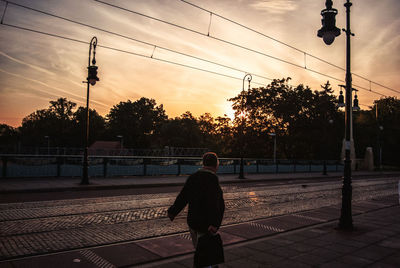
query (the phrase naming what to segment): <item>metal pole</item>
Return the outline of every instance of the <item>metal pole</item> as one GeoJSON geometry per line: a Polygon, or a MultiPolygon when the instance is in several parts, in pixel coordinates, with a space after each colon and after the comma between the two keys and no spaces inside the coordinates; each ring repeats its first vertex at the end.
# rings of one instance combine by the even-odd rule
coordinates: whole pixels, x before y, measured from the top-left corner
{"type": "MultiPolygon", "coordinates": [[[[244,162],[243,157],[245,144],[244,137],[244,132],[245,116],[246,115],[242,114],[241,124],[241,146],[240,165],[239,179],[245,179],[244,174],[244,162]]],[[[241,112],[243,113],[244,108],[245,108],[243,99],[244,95],[244,83],[247,76],[247,78],[249,85],[249,91],[250,89],[250,82],[252,79],[252,78],[251,74],[246,74],[243,79],[242,90],[242,95],[241,106],[242,110],[241,112]]]]}
{"type": "MultiPolygon", "coordinates": [[[[88,153],[89,133],[89,97],[90,87],[89,78],[89,74],[88,72],[87,82],[86,80],[87,86],[87,90],[86,111],[86,116],[85,114],[86,121],[84,145],[84,153],[83,168],[81,184],[83,185],[87,185],[89,184],[88,171],[88,153]]],[[[88,66],[88,71],[89,73],[89,68],[91,65],[91,60],[92,46],[93,46],[97,45],[97,38],[93,37],[90,43],[89,49],[88,66]]]]}
{"type": "Polygon", "coordinates": [[[342,199],[341,216],[339,222],[339,228],[345,230],[353,230],[352,209],[352,196],[351,173],[351,156],[350,158],[351,142],[350,140],[351,136],[351,121],[352,89],[352,80],[350,58],[350,38],[352,34],[350,28],[350,8],[352,3],[348,0],[344,5],[346,8],[346,74],[346,95],[345,118],[345,150],[344,173],[342,193],[342,199]]]}
{"type": "Polygon", "coordinates": [[[83,171],[83,175],[81,183],[83,185],[87,185],[89,184],[88,173],[88,150],[89,130],[89,100],[90,84],[91,83],[87,82],[87,97],[86,108],[86,112],[85,119],[86,117],[85,131],[84,148],[84,152],[83,171]]]}
{"type": "Polygon", "coordinates": [[[274,163],[276,163],[276,134],[275,132],[274,141],[274,163]]]}

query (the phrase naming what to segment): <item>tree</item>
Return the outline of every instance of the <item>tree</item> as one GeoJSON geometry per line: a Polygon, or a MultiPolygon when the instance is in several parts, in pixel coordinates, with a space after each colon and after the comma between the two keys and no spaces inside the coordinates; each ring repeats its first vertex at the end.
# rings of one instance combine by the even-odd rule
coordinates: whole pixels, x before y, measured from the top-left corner
{"type": "Polygon", "coordinates": [[[168,120],[162,127],[161,132],[162,142],[163,146],[181,147],[194,148],[199,148],[203,147],[202,134],[200,127],[196,118],[189,112],[186,112],[180,116],[173,119],[168,120]]]}
{"type": "Polygon", "coordinates": [[[74,144],[71,133],[72,133],[74,127],[73,120],[73,109],[77,104],[69,101],[65,98],[60,98],[55,101],[50,101],[50,106],[46,109],[37,110],[26,117],[22,120],[22,125],[20,129],[23,144],[32,146],[45,145],[46,141],[44,137],[46,136],[50,139],[53,146],[70,146],[74,144]]]}
{"type": "MultiPolygon", "coordinates": [[[[323,87],[322,91],[313,91],[308,87],[301,84],[295,87],[288,85],[289,78],[284,79],[275,80],[264,88],[255,88],[242,92],[236,97],[230,99],[233,103],[232,107],[235,111],[235,119],[234,124],[236,129],[240,132],[241,123],[240,114],[245,112],[245,118],[244,129],[246,152],[252,156],[262,157],[271,154],[267,152],[272,151],[272,143],[265,143],[268,139],[268,133],[273,132],[279,137],[278,150],[279,157],[292,158],[319,158],[321,159],[326,157],[325,150],[332,150],[334,145],[330,148],[321,149],[323,142],[329,137],[321,138],[321,133],[328,132],[329,122],[338,122],[340,117],[336,106],[336,102],[328,81],[323,87]],[[266,144],[266,146],[259,146],[262,144],[266,144]]],[[[335,145],[341,140],[336,137],[331,137],[336,139],[335,145]]],[[[336,149],[334,154],[338,154],[341,151],[336,149]]]]}
{"type": "MultiPolygon", "coordinates": [[[[89,146],[95,141],[104,139],[106,132],[106,127],[105,118],[98,114],[96,110],[92,109],[89,109],[89,146]]],[[[86,135],[86,107],[79,107],[75,113],[74,111],[73,118],[75,127],[73,132],[75,144],[80,147],[83,146],[86,135]]]]}
{"type": "Polygon", "coordinates": [[[2,153],[15,152],[18,145],[18,130],[6,124],[0,124],[0,150],[2,153]]]}
{"type": "Polygon", "coordinates": [[[162,125],[167,119],[163,105],[157,106],[155,99],[142,98],[134,102],[130,101],[122,102],[112,107],[107,117],[109,133],[109,139],[114,139],[118,135],[122,135],[124,138],[124,144],[128,147],[143,148],[147,148],[154,144],[154,141],[159,139],[160,130],[162,125]]]}
{"type": "MultiPolygon", "coordinates": [[[[370,137],[375,137],[375,141],[379,141],[380,145],[382,148],[382,160],[384,164],[395,165],[400,166],[400,159],[398,155],[400,151],[400,145],[399,141],[400,133],[400,100],[395,97],[387,97],[375,101],[373,106],[371,110],[371,119],[375,124],[375,135],[371,135],[370,137]]],[[[378,156],[378,151],[375,149],[375,155],[378,156]]],[[[377,142],[370,142],[377,145],[376,149],[378,146],[377,142]]]]}

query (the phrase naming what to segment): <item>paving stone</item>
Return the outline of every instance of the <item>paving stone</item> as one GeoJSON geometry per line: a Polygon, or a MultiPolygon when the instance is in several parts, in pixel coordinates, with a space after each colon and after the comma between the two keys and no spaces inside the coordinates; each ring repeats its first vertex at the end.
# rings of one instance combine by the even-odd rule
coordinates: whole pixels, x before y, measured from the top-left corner
{"type": "Polygon", "coordinates": [[[314,266],[312,266],[304,263],[300,263],[300,262],[288,259],[286,259],[284,260],[279,262],[273,265],[273,267],[278,267],[287,268],[291,267],[300,268],[310,268],[314,266]]]}
{"type": "Polygon", "coordinates": [[[286,239],[286,238],[282,236],[283,237],[272,238],[268,240],[268,243],[274,244],[280,246],[290,245],[296,242],[294,242],[294,241],[286,239]]]}
{"type": "Polygon", "coordinates": [[[366,247],[352,253],[353,256],[357,256],[366,259],[370,260],[375,261],[379,260],[394,253],[396,251],[393,249],[387,248],[375,245],[371,245],[371,246],[366,247]]]}
{"type": "Polygon", "coordinates": [[[328,240],[320,240],[319,237],[315,237],[317,238],[314,238],[302,241],[302,243],[317,247],[323,247],[327,245],[334,243],[328,240]]]}
{"type": "Polygon", "coordinates": [[[77,252],[68,253],[53,255],[45,256],[19,260],[15,261],[11,261],[14,268],[26,268],[30,267],[51,268],[72,268],[76,267],[89,268],[95,268],[99,266],[97,265],[83,256],[77,252]]]}
{"type": "Polygon", "coordinates": [[[190,258],[186,258],[185,260],[178,261],[178,263],[188,268],[193,268],[194,262],[194,257],[195,256],[191,255],[190,258]]]}
{"type": "Polygon", "coordinates": [[[299,242],[285,246],[286,248],[296,250],[296,251],[304,253],[304,252],[308,252],[314,249],[320,247],[316,245],[308,244],[304,243],[304,240],[303,242],[299,242]]]}
{"type": "Polygon", "coordinates": [[[323,264],[318,267],[322,268],[348,268],[349,266],[341,262],[335,260],[335,261],[328,262],[323,264]]]}
{"type": "Polygon", "coordinates": [[[0,268],[13,268],[12,264],[10,263],[12,262],[0,262],[0,268]]]}
{"type": "Polygon", "coordinates": [[[359,249],[360,248],[345,245],[337,243],[333,244],[331,244],[324,246],[324,248],[330,251],[336,252],[339,253],[350,253],[355,251],[359,249]]]}
{"type": "Polygon", "coordinates": [[[256,237],[266,236],[264,235],[275,233],[274,231],[266,229],[261,226],[248,224],[249,223],[243,223],[245,224],[240,224],[232,226],[225,227],[220,229],[225,233],[228,233],[234,235],[243,237],[249,239],[258,238],[256,237]]]}
{"type": "Polygon", "coordinates": [[[389,238],[383,241],[379,242],[379,244],[377,245],[384,247],[396,249],[400,250],[400,237],[395,237],[393,238],[389,238]]]}
{"type": "Polygon", "coordinates": [[[397,251],[397,252],[388,256],[387,256],[381,260],[383,263],[393,265],[397,265],[397,268],[400,263],[400,251],[397,251]]]}
{"type": "Polygon", "coordinates": [[[223,231],[222,227],[219,232],[220,235],[224,245],[227,245],[235,243],[246,240],[246,239],[240,236],[231,234],[223,231]]]}
{"type": "Polygon", "coordinates": [[[267,264],[257,262],[257,261],[252,260],[248,259],[240,259],[235,261],[227,262],[224,265],[224,266],[230,268],[244,268],[242,267],[251,268],[258,268],[269,267],[265,265],[267,264]]]}
{"type": "Polygon", "coordinates": [[[179,262],[172,262],[170,263],[164,263],[160,265],[156,266],[153,267],[166,268],[186,268],[188,267],[184,265],[179,262]]]}
{"type": "Polygon", "coordinates": [[[237,247],[226,250],[225,249],[225,253],[242,257],[243,258],[248,258],[248,257],[258,253],[258,251],[251,248],[244,246],[240,246],[242,247],[237,247]]]}
{"type": "Polygon", "coordinates": [[[374,263],[370,265],[369,265],[365,267],[372,268],[398,268],[399,266],[398,262],[395,266],[395,264],[390,264],[383,262],[385,261],[381,261],[378,263],[374,263]]]}
{"type": "Polygon", "coordinates": [[[291,258],[290,259],[290,260],[299,262],[305,264],[316,266],[322,265],[322,264],[327,262],[328,260],[324,257],[308,253],[303,253],[302,255],[298,255],[291,258]]]}
{"type": "Polygon", "coordinates": [[[280,247],[274,248],[269,249],[267,252],[274,255],[286,258],[291,258],[296,256],[299,255],[303,254],[303,253],[293,249],[289,248],[285,246],[284,247],[280,247]]]}
{"type": "Polygon", "coordinates": [[[241,258],[243,257],[237,254],[231,253],[228,251],[224,251],[224,254],[225,262],[230,262],[234,260],[236,260],[241,258]]]}
{"type": "Polygon", "coordinates": [[[349,239],[350,240],[343,240],[337,241],[337,243],[345,245],[354,247],[359,248],[365,247],[369,245],[367,244],[369,243],[357,241],[349,239]]]}
{"type": "Polygon", "coordinates": [[[246,247],[263,252],[267,252],[269,249],[277,247],[277,245],[272,244],[267,241],[259,241],[261,242],[250,243],[246,245],[246,247]]]}
{"type": "Polygon", "coordinates": [[[347,255],[340,258],[340,262],[346,263],[345,264],[349,267],[364,267],[368,265],[370,265],[374,263],[374,261],[366,259],[361,257],[351,255],[347,255]]]}
{"type": "MultiPolygon", "coordinates": [[[[167,207],[175,200],[176,193],[76,199],[70,200],[44,201],[14,204],[0,204],[0,231],[6,235],[0,238],[0,259],[4,259],[31,254],[40,254],[115,243],[187,231],[184,211],[172,224],[165,216],[167,207]]],[[[231,188],[224,186],[227,209],[223,224],[235,224],[240,222],[253,220],[257,217],[266,217],[276,215],[276,213],[297,213],[302,216],[287,215],[261,220],[239,227],[222,227],[221,235],[225,244],[241,242],[245,238],[254,238],[264,235],[272,235],[286,228],[296,228],[302,224],[314,224],[318,215],[325,219],[338,216],[338,205],[329,206],[312,211],[298,212],[304,209],[311,209],[321,205],[330,205],[338,200],[335,191],[314,191],[298,193],[298,189],[285,188],[286,194],[282,200],[282,188],[259,187],[256,191],[257,200],[248,198],[248,192],[255,189],[241,186],[239,192],[235,192],[238,188],[231,188]],[[315,196],[319,196],[320,202],[315,202],[315,196]],[[231,232],[225,232],[226,228],[231,232]]],[[[247,245],[246,248],[256,253],[261,252],[268,253],[268,249],[279,247],[288,247],[288,252],[295,251],[306,252],[322,246],[328,247],[324,240],[331,242],[330,231],[325,227],[303,231],[293,234],[283,235],[263,244],[247,245]]],[[[361,215],[360,218],[371,231],[367,238],[359,238],[367,243],[355,240],[341,240],[343,247],[360,247],[370,243],[374,238],[383,237],[386,233],[373,233],[375,229],[399,235],[400,223],[399,216],[400,209],[396,207],[361,215]]],[[[193,250],[190,239],[183,238],[171,244],[163,242],[147,245],[148,252],[160,245],[178,254],[184,254],[193,250]]],[[[398,236],[394,236],[384,244],[378,244],[384,247],[398,249],[398,236]]],[[[110,249],[110,256],[94,248],[93,252],[112,262],[112,252],[118,253],[110,249]]],[[[139,261],[136,259],[131,259],[125,263],[139,261]]],[[[124,262],[122,258],[114,261],[124,262]]],[[[362,189],[373,189],[369,186],[362,189]]],[[[157,255],[153,250],[152,254],[157,255]]]]}
{"type": "Polygon", "coordinates": [[[96,248],[96,249],[91,250],[111,263],[119,267],[131,265],[144,262],[155,260],[160,258],[160,256],[153,253],[139,246],[134,243],[124,244],[112,246],[96,248]]]}
{"type": "Polygon", "coordinates": [[[164,237],[145,240],[135,242],[135,244],[153,253],[162,257],[165,257],[177,255],[193,252],[194,250],[192,242],[190,239],[186,239],[179,235],[173,235],[175,236],[164,237]]]}
{"type": "Polygon", "coordinates": [[[277,263],[284,259],[283,258],[274,254],[260,252],[256,254],[249,257],[248,259],[255,261],[258,263],[268,265],[273,265],[276,263],[277,263]]]}

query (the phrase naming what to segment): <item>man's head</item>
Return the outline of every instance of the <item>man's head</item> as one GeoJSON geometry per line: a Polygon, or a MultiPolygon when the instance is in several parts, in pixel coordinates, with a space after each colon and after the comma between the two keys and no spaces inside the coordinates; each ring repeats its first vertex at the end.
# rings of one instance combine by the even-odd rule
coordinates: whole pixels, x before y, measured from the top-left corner
{"type": "Polygon", "coordinates": [[[217,155],[213,152],[208,152],[203,155],[203,166],[209,168],[215,169],[215,173],[218,168],[219,165],[219,161],[217,155]]]}

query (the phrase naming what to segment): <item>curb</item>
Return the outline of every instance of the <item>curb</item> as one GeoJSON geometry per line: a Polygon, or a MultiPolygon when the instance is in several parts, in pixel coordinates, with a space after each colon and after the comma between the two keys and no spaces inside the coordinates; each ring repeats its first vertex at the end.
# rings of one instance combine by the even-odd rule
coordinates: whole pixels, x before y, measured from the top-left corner
{"type": "MultiPolygon", "coordinates": [[[[52,192],[75,191],[82,191],[124,189],[146,188],[165,187],[183,186],[184,182],[169,182],[165,183],[151,183],[137,184],[115,185],[98,185],[94,184],[86,185],[81,185],[77,182],[75,186],[64,187],[46,188],[38,188],[10,190],[0,190],[0,194],[7,194],[30,193],[41,193],[52,192]]],[[[308,177],[275,178],[250,179],[238,180],[240,179],[221,181],[220,179],[220,184],[243,184],[261,182],[282,182],[289,181],[316,180],[322,180],[326,181],[338,179],[342,179],[342,176],[334,175],[331,176],[327,175],[322,176],[308,177]]],[[[400,176],[400,173],[393,173],[385,174],[379,173],[381,174],[367,174],[353,175],[352,178],[379,177],[385,176],[386,177],[391,177],[400,176]]]]}

